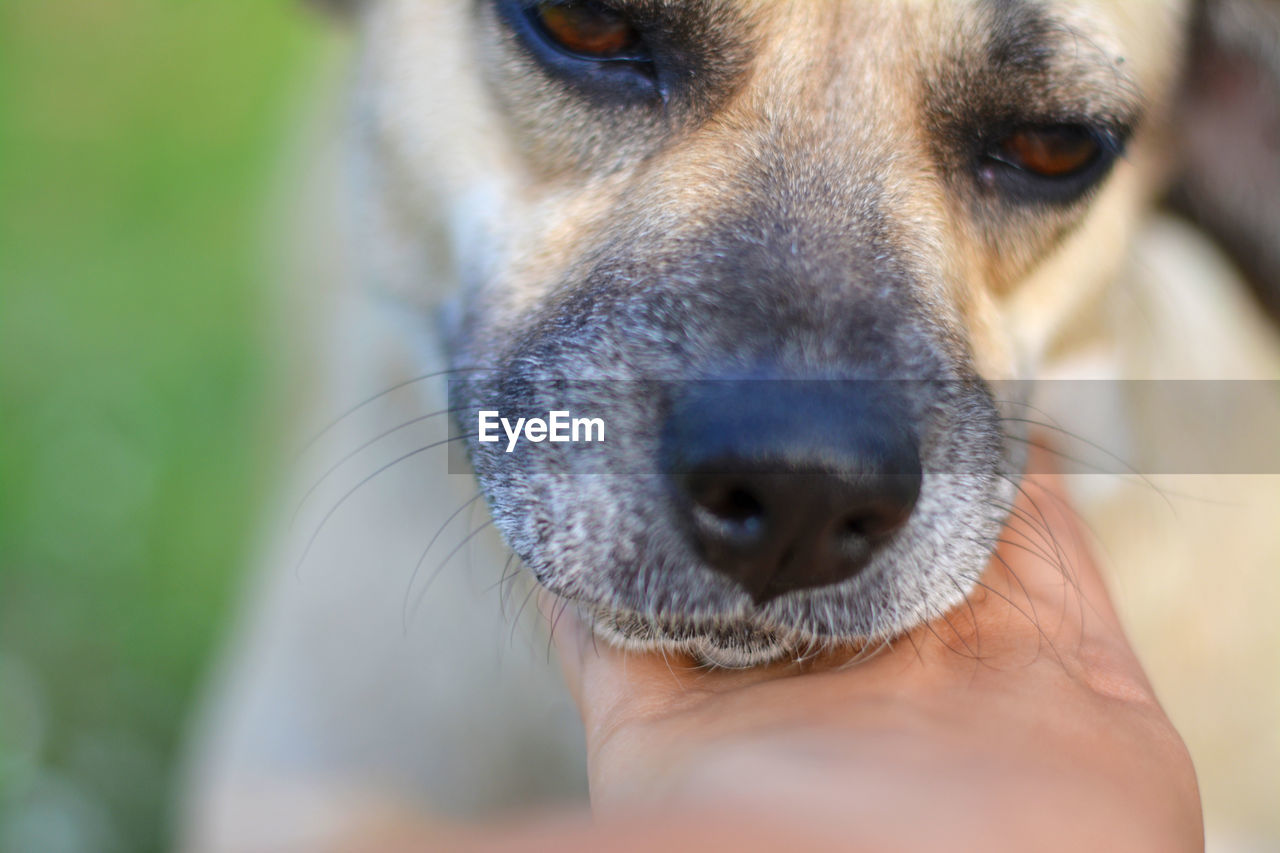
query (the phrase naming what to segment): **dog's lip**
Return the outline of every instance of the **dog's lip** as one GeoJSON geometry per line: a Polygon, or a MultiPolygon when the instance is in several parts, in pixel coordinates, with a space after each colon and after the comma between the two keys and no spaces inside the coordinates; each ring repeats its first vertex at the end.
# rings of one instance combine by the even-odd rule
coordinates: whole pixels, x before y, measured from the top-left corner
{"type": "Polygon", "coordinates": [[[723,668],[753,667],[786,659],[800,660],[836,643],[849,645],[853,640],[821,636],[784,625],[761,623],[739,613],[698,615],[648,614],[620,607],[577,602],[582,621],[590,626],[593,634],[609,644],[630,651],[672,653],[686,655],[702,663],[723,668]]]}

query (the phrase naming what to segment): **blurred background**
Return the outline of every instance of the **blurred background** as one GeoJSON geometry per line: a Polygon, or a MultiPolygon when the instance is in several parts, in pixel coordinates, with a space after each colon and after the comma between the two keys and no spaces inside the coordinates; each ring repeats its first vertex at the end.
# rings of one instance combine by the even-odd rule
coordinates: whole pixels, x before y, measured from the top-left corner
{"type": "Polygon", "coordinates": [[[4,0],[0,5],[0,850],[4,853],[141,853],[166,849],[173,764],[187,714],[231,605],[271,454],[263,372],[273,207],[283,207],[282,174],[325,69],[337,65],[344,38],[330,23],[293,0],[223,0],[211,4],[158,0],[4,0]]]}

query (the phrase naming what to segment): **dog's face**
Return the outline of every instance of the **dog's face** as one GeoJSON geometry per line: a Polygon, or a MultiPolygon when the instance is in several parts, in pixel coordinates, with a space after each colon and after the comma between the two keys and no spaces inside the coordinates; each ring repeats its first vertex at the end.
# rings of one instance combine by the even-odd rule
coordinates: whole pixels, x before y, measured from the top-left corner
{"type": "Polygon", "coordinates": [[[603,635],[635,646],[677,648],[726,665],[762,662],[824,644],[882,639],[942,613],[964,598],[983,570],[1016,488],[1018,453],[985,380],[1033,372],[1056,327],[1105,283],[1122,259],[1128,234],[1161,182],[1163,138],[1191,10],[1180,0],[547,0],[379,0],[365,11],[365,138],[379,234],[394,256],[429,254],[437,276],[458,283],[447,336],[458,367],[483,367],[458,388],[469,432],[479,408],[520,414],[570,408],[608,424],[607,452],[553,454],[538,446],[472,443],[472,456],[499,528],[542,584],[583,606],[603,635]],[[560,380],[590,380],[570,403],[560,380]]]}

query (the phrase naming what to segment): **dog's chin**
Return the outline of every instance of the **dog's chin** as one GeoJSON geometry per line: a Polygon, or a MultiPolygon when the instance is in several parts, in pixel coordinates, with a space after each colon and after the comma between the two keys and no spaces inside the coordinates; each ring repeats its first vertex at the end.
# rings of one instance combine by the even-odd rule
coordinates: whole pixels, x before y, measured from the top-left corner
{"type": "Polygon", "coordinates": [[[584,607],[583,617],[601,641],[624,650],[651,653],[658,652],[685,655],[706,666],[731,669],[743,669],[777,663],[801,661],[838,646],[849,648],[852,654],[857,654],[859,644],[851,641],[838,642],[828,637],[817,637],[801,631],[757,625],[737,619],[689,619],[648,615],[605,607],[584,607]]]}

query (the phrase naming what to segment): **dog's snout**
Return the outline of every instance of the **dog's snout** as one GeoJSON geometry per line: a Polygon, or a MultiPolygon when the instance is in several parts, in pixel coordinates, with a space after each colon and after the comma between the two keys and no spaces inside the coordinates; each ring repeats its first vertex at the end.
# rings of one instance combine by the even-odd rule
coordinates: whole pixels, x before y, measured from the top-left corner
{"type": "Polygon", "coordinates": [[[676,504],[697,550],[709,566],[737,581],[759,604],[793,590],[833,585],[856,575],[869,563],[877,547],[906,524],[918,498],[923,480],[917,439],[897,395],[880,382],[740,381],[698,383],[674,402],[664,433],[667,466],[676,491],[676,504]]]}

